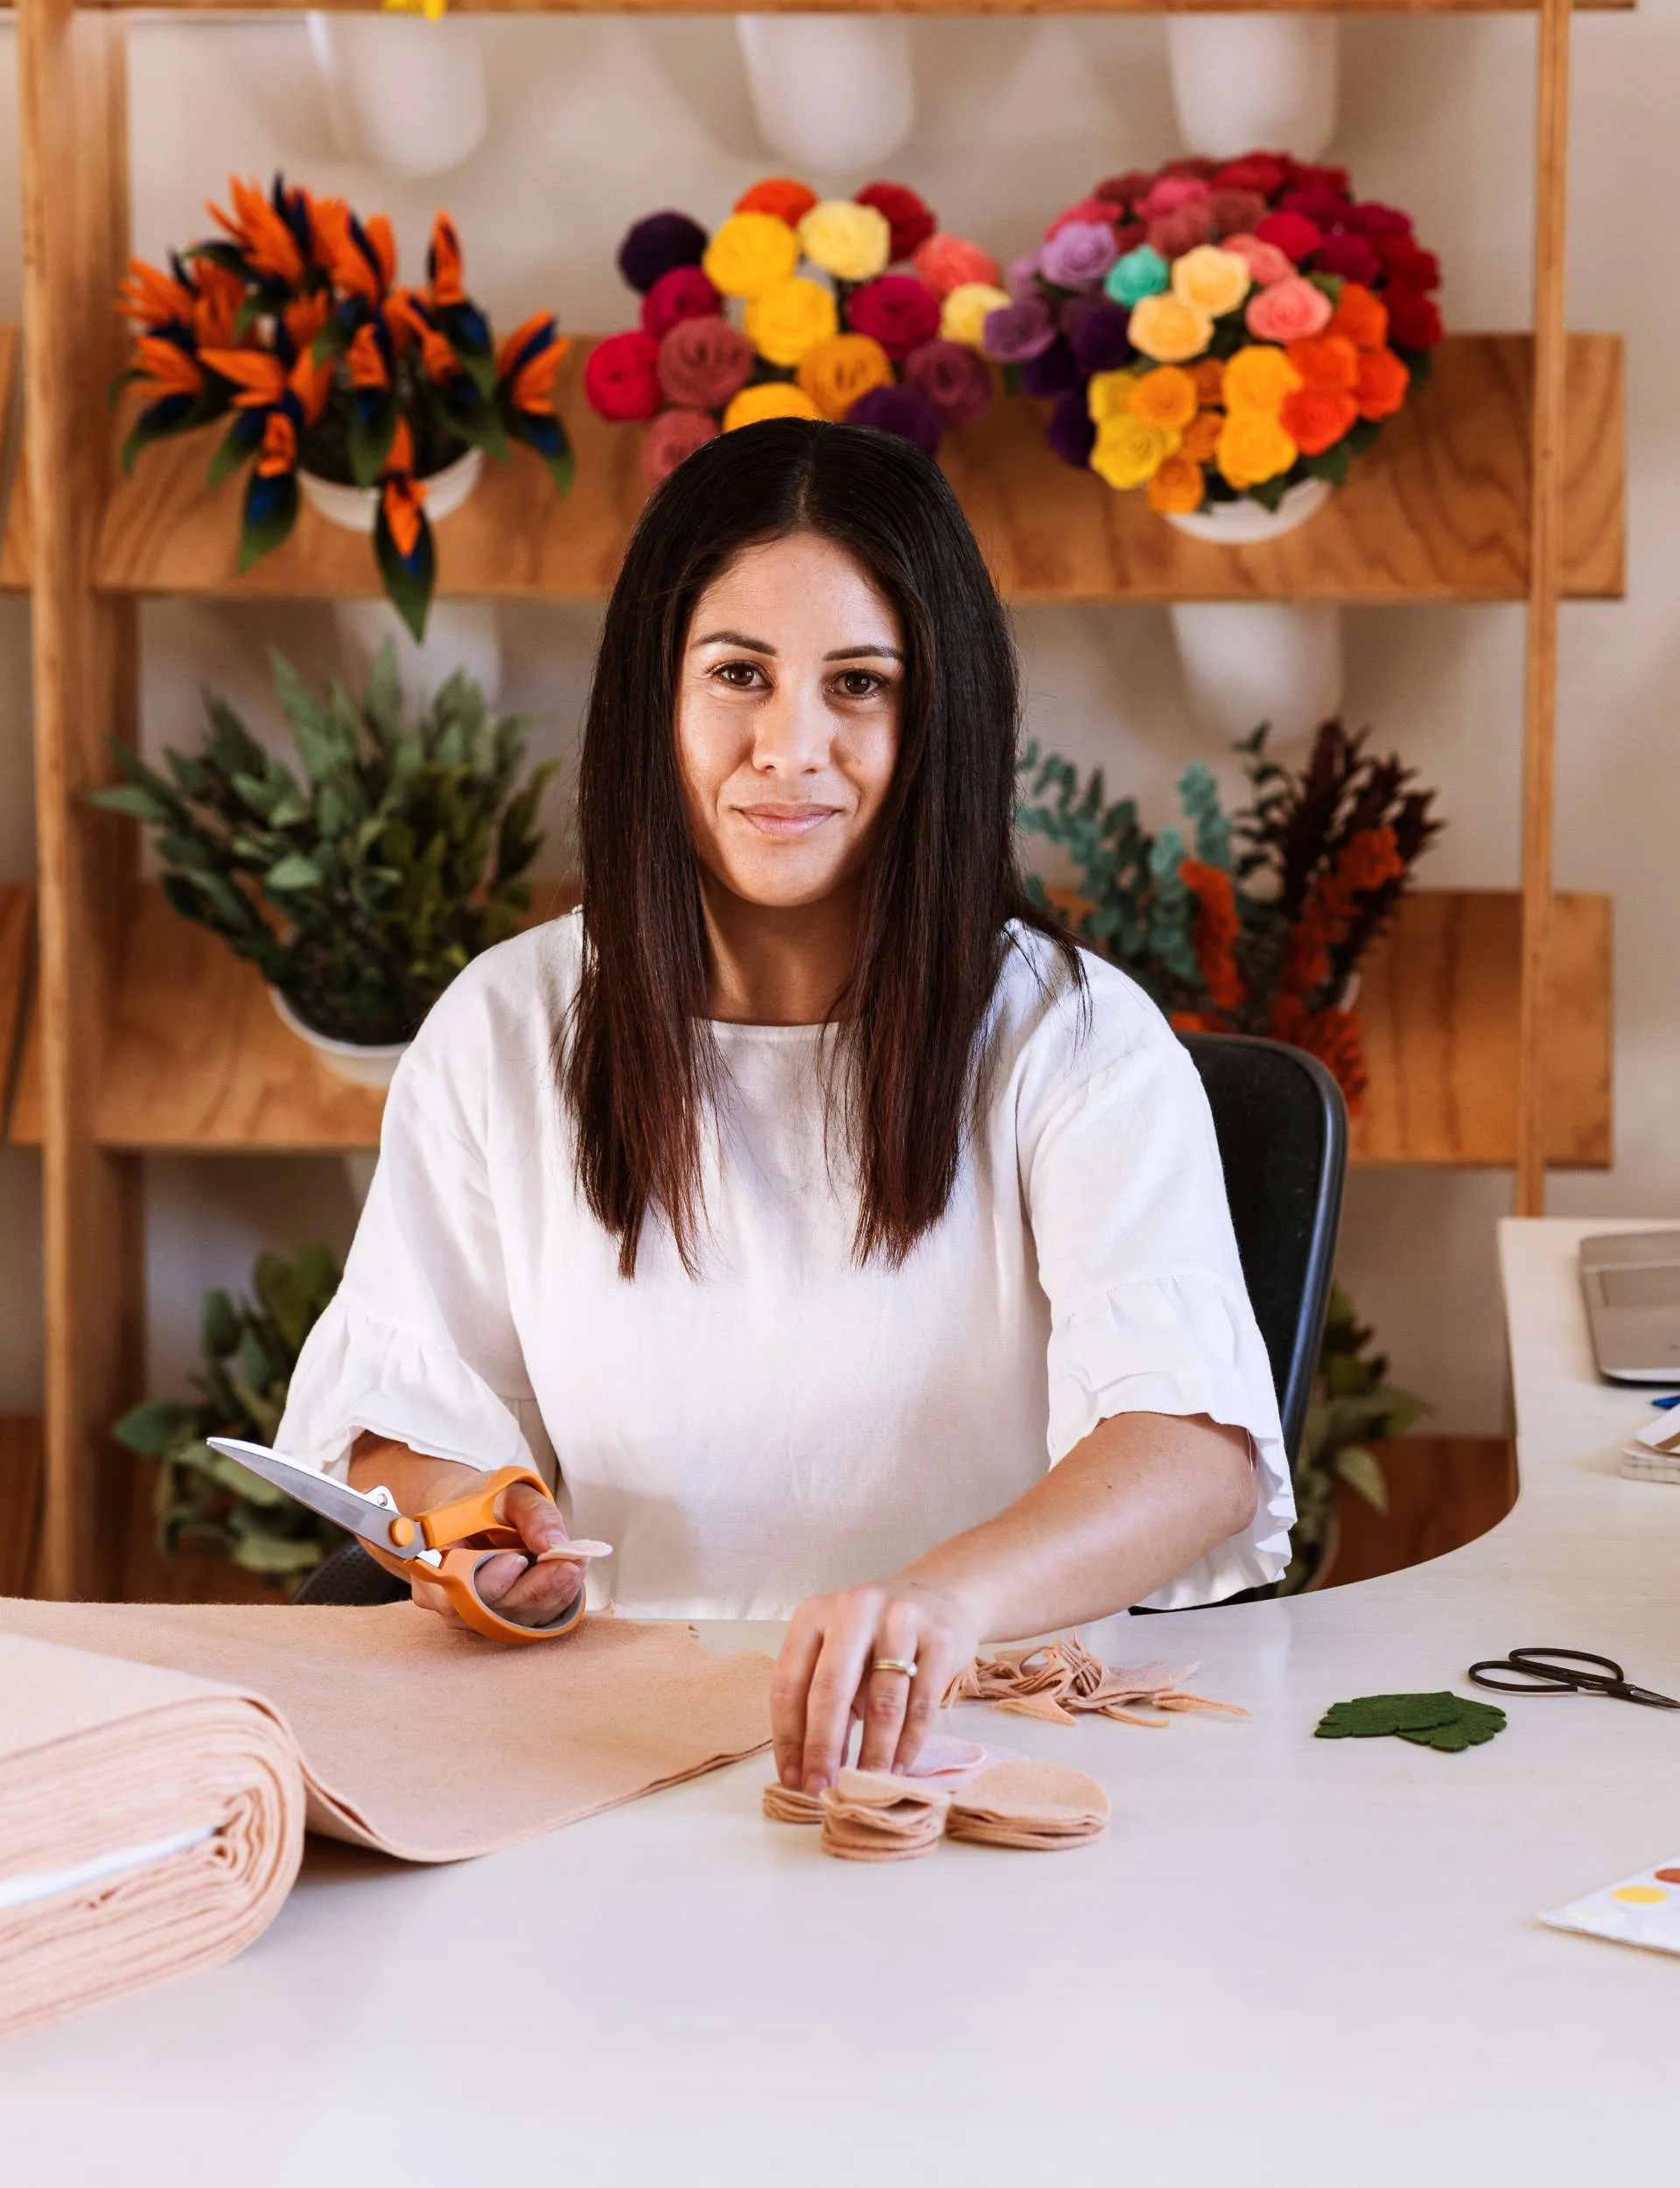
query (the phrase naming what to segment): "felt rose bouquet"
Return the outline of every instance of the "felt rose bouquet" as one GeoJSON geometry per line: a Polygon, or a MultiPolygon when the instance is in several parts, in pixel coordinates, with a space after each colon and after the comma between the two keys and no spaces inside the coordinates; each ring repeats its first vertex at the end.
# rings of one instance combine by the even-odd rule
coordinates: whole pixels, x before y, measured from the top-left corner
{"type": "Polygon", "coordinates": [[[416,636],[423,635],[435,579],[435,554],[426,507],[430,481],[473,449],[505,459],[510,439],[532,446],[565,493],[573,460],[552,389],[567,348],[550,314],[537,312],[497,346],[486,317],[464,289],[460,244],[447,214],[435,221],[422,288],[398,285],[394,232],[383,215],[362,222],[342,200],[315,197],[276,178],[270,195],[234,178],[231,214],[209,208],[225,234],[172,255],[167,272],[135,260],[117,301],[136,330],[128,380],[144,398],[122,454],[126,469],[146,445],[225,417],[231,420],[208,468],[210,484],[248,465],[239,562],[242,571],[285,540],[297,520],[300,482],[368,489],[376,562],[388,597],[416,636]]]}
{"type": "Polygon", "coordinates": [[[644,424],[643,473],[653,486],[717,432],[780,415],[848,421],[900,433],[933,454],[946,431],[975,423],[992,400],[993,375],[979,350],[986,315],[1008,302],[997,262],[970,242],[939,230],[934,215],[912,190],[881,181],[848,199],[822,200],[801,181],[771,178],[751,187],[713,234],[681,212],[661,212],[640,221],[625,236],[617,261],[626,283],[641,297],[640,326],[599,342],[584,366],[584,390],[598,413],[613,422],[644,424]]]}
{"type": "Polygon", "coordinates": [[[1411,219],[1392,207],[1353,198],[1346,171],[1258,151],[1225,163],[1192,158],[1110,179],[1051,222],[1042,246],[1010,267],[1010,300],[986,316],[982,346],[1024,391],[1053,401],[1047,436],[1058,454],[1121,490],[1144,488],[1155,509],[1172,516],[1245,497],[1275,511],[1289,488],[1312,478],[1340,486],[1350,463],[1423,382],[1443,328],[1431,294],[1440,284],[1438,261],[1414,241],[1411,219]]]}

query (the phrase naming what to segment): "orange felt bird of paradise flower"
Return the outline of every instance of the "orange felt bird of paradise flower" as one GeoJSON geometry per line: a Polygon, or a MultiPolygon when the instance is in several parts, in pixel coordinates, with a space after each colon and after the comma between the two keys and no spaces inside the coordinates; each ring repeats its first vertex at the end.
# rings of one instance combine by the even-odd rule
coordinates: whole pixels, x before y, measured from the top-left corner
{"type": "Polygon", "coordinates": [[[400,286],[396,231],[383,214],[362,221],[342,199],[318,198],[276,176],[269,193],[239,177],[229,182],[230,211],[209,207],[220,232],[170,257],[167,270],[133,261],[116,301],[136,331],[127,379],[141,399],[122,455],[127,468],[150,443],[225,419],[227,429],[208,468],[210,486],[248,466],[242,515],[240,566],[243,571],[288,537],[298,515],[300,476],[362,487],[376,497],[374,550],[387,593],[417,637],[423,635],[435,581],[435,550],[425,508],[427,480],[473,448],[505,460],[514,440],[534,450],[564,494],[571,482],[572,452],[555,402],[555,380],[569,349],[550,313],[535,313],[500,344],[466,288],[460,238],[446,213],[433,223],[424,289],[400,286]]]}

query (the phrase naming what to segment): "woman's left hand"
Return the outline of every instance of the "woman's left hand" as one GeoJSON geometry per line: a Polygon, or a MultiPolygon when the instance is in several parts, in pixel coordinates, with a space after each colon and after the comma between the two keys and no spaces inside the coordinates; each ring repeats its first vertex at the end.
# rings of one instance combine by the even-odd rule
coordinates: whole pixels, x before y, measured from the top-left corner
{"type": "Polygon", "coordinates": [[[864,1730],[858,1763],[863,1769],[904,1770],[919,1754],[951,1680],[972,1661],[981,1637],[977,1616],[960,1593],[901,1576],[807,1599],[794,1613],[777,1664],[771,1695],[775,1761],[781,1785],[815,1792],[832,1785],[845,1757],[852,1721],[861,1717],[864,1730]]]}

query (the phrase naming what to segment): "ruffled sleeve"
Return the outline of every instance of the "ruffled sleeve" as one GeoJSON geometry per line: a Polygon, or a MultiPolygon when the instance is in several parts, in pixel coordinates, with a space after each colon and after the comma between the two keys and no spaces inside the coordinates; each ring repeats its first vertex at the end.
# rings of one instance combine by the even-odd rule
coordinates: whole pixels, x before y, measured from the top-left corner
{"type": "Polygon", "coordinates": [[[386,1105],[379,1159],[340,1291],[308,1337],[293,1375],[276,1442],[288,1455],[321,1471],[342,1475],[355,1436],[364,1429],[402,1442],[421,1453],[492,1470],[511,1463],[534,1466],[552,1482],[556,1472],[553,1452],[530,1386],[509,1305],[502,1247],[482,1154],[470,1138],[468,1122],[432,1067],[429,1027],[399,1067],[386,1105]]]}
{"type": "Polygon", "coordinates": [[[1054,1465],[1105,1419],[1130,1410],[1208,1417],[1250,1434],[1260,1491],[1254,1522],[1147,1600],[1151,1607],[1177,1609],[1277,1580],[1288,1562],[1295,1505],[1268,1357],[1250,1305],[1234,1237],[1210,1112],[1199,1076],[1186,1052],[1138,991],[1107,967],[1092,967],[1091,1023],[1035,1090],[1025,1089],[1018,1146],[1041,1283],[1050,1303],[1048,1448],[1054,1465]]]}

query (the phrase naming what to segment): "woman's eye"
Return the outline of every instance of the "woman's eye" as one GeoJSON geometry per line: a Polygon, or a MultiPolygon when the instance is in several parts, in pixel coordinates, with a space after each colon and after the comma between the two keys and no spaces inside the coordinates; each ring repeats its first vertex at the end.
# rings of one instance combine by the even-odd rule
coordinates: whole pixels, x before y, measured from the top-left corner
{"type": "Polygon", "coordinates": [[[732,688],[738,690],[750,690],[762,673],[756,663],[742,661],[721,663],[712,673],[732,688]]]}
{"type": "Polygon", "coordinates": [[[853,699],[862,699],[874,697],[884,689],[884,679],[876,673],[859,670],[844,672],[838,681],[843,696],[853,699]]]}

